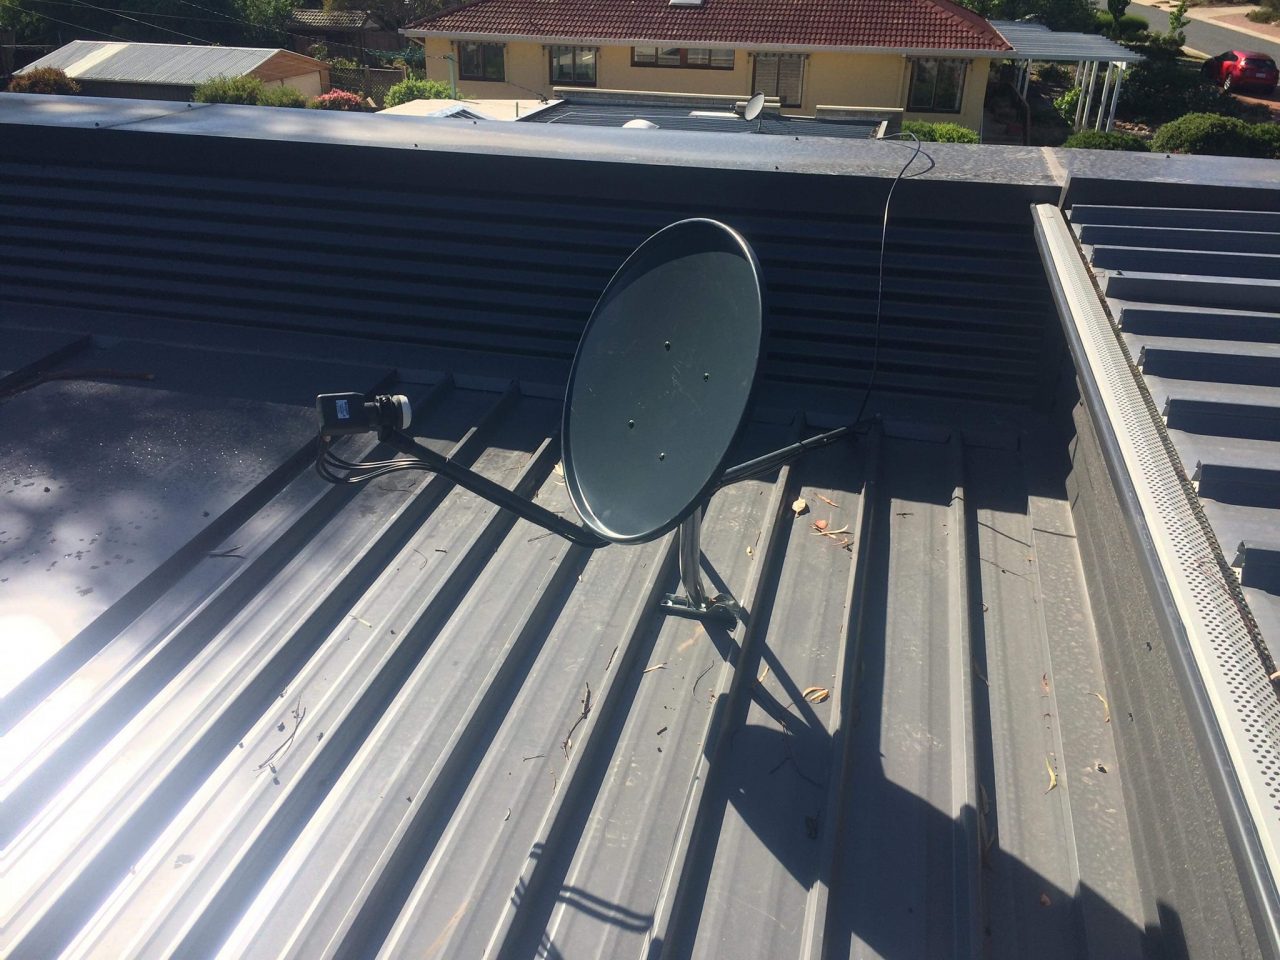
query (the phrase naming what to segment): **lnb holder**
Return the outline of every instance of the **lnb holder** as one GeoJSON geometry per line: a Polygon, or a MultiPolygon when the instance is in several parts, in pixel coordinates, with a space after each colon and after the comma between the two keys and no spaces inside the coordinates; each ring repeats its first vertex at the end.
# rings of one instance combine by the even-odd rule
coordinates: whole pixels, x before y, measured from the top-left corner
{"type": "Polygon", "coordinates": [[[334,437],[376,432],[384,439],[383,433],[393,430],[407,430],[412,420],[412,409],[408,398],[403,395],[377,395],[370,397],[357,393],[318,394],[316,401],[320,436],[334,437]]]}

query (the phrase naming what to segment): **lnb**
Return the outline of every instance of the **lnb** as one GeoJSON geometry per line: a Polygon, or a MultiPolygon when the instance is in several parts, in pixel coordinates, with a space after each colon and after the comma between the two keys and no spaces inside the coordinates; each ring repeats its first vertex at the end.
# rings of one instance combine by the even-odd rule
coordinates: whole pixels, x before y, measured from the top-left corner
{"type": "Polygon", "coordinates": [[[410,402],[405,395],[382,395],[368,396],[357,393],[333,393],[317,395],[316,402],[320,435],[329,437],[395,430],[406,430],[411,423],[412,413],[410,402]]]}

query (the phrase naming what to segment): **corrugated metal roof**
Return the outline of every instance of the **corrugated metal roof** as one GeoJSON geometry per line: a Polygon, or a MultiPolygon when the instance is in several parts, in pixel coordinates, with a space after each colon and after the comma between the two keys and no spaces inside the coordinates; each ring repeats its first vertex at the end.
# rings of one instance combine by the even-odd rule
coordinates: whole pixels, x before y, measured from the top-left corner
{"type": "Polygon", "coordinates": [[[994,20],[990,23],[1012,46],[1013,52],[1007,56],[1011,59],[1066,62],[1090,61],[1135,63],[1144,60],[1144,56],[1100,35],[1052,30],[1041,24],[1031,22],[994,20]]]}
{"type": "Polygon", "coordinates": [[[1100,279],[1110,309],[1166,423],[1187,475],[1197,483],[1204,510],[1227,556],[1236,560],[1251,610],[1273,643],[1280,642],[1280,579],[1271,572],[1280,555],[1280,337],[1280,214],[1263,210],[1199,209],[1080,204],[1071,209],[1071,223],[1100,279]]]}
{"type": "Polygon", "coordinates": [[[75,79],[170,84],[198,84],[218,76],[235,77],[247,75],[278,55],[296,57],[301,64],[314,63],[317,70],[325,65],[306,57],[278,49],[76,40],[50,53],[24,68],[19,73],[42,67],[59,68],[75,79]]]}
{"type": "MultiPolygon", "coordinates": [[[[5,949],[9,956],[267,956],[627,956],[658,946],[676,955],[778,957],[813,951],[923,957],[960,954],[982,941],[996,956],[1074,956],[1072,892],[1084,877],[1122,921],[1115,947],[1136,948],[1142,936],[1118,777],[1098,778],[1046,797],[1046,754],[1061,777],[1089,762],[1113,763],[1110,734],[1086,699],[1054,700],[1057,679],[1091,689],[1102,682],[1073,612],[1084,601],[1065,500],[1028,495],[1038,468],[1015,450],[973,449],[958,432],[898,425],[715,496],[703,530],[706,575],[740,598],[751,624],[729,632],[661,614],[658,595],[675,587],[673,540],[587,553],[434,478],[388,479],[356,491],[325,486],[299,458],[311,428],[305,397],[318,389],[372,386],[383,372],[126,340],[62,365],[150,373],[144,384],[96,377],[37,386],[5,401],[0,422],[57,425],[47,444],[6,428],[3,593],[30,656],[7,703],[5,949]],[[982,838],[1001,836],[986,873],[982,838]],[[985,934],[977,902],[993,904],[985,934]]],[[[409,384],[426,442],[559,511],[569,506],[554,467],[558,403],[512,388],[492,390],[409,384]]],[[[782,443],[796,428],[757,419],[739,454],[782,443]]]]}
{"type": "MultiPolygon", "coordinates": [[[[403,149],[310,140],[319,131],[410,129],[303,119],[288,131],[244,136],[245,110],[209,111],[180,137],[90,127],[128,103],[0,139],[0,206],[33,216],[0,220],[6,267],[0,326],[13,351],[0,368],[0,612],[15,648],[0,717],[5,880],[0,886],[0,952],[16,958],[158,956],[743,957],[1131,957],[1193,942],[1248,956],[1254,942],[1230,854],[1219,844],[1191,863],[1183,836],[1221,828],[1212,803],[1156,805],[1207,788],[1188,731],[1152,717],[1187,718],[1169,685],[1113,689],[1103,658],[1148,656],[1106,617],[1145,613],[1137,601],[1101,611],[1066,475],[1090,455],[1043,415],[1054,377],[978,405],[907,342],[885,352],[883,418],[853,438],[713,498],[703,531],[703,571],[716,590],[732,591],[747,614],[732,631],[665,616],[656,601],[677,584],[673,540],[586,553],[432,476],[398,474],[361,489],[327,487],[308,469],[315,392],[380,386],[410,393],[423,442],[557,511],[570,509],[555,463],[564,366],[554,361],[633,238],[691,205],[740,227],[757,246],[779,326],[738,458],[773,448],[814,424],[848,416],[862,395],[842,312],[873,294],[845,280],[868,271],[885,179],[718,170],[709,137],[702,167],[403,149]],[[1164,820],[1176,835],[1169,866],[1192,895],[1160,900],[1138,882],[1164,820]],[[1154,775],[1132,751],[1142,730],[1174,755],[1154,775]],[[50,167],[51,145],[94,162],[50,167]],[[353,164],[386,190],[348,187],[353,164]],[[410,191],[425,180],[450,183],[448,195],[410,191]]],[[[906,180],[891,245],[903,285],[886,302],[885,346],[904,311],[951,328],[952,354],[985,337],[992,383],[1028,362],[973,321],[989,280],[971,278],[972,210],[991,220],[980,239],[1037,294],[1022,257],[1030,185],[993,204],[991,152],[978,149],[970,183],[953,168],[941,194],[906,180]]],[[[1084,498],[1104,495],[1105,476],[1085,473],[1084,498]]],[[[349,441],[349,455],[381,457],[374,444],[349,441]]]]}
{"type": "Polygon", "coordinates": [[[754,122],[748,122],[731,112],[705,110],[700,112],[686,107],[592,103],[579,104],[567,101],[554,107],[539,111],[523,118],[524,122],[569,124],[604,127],[621,127],[630,120],[643,119],[655,124],[659,129],[747,134],[757,132],[774,135],[829,137],[844,139],[865,139],[874,137],[881,126],[881,120],[847,120],[843,121],[800,119],[777,116],[764,117],[754,122]]]}

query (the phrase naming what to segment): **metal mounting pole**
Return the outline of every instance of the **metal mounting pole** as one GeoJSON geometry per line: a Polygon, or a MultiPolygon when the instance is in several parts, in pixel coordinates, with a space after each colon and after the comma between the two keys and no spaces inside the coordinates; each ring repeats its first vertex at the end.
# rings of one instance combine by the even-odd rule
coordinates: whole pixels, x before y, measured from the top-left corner
{"type": "Polygon", "coordinates": [[[699,507],[682,522],[678,530],[678,557],[680,578],[685,595],[667,594],[660,605],[668,612],[680,616],[698,619],[713,619],[731,622],[736,620],[734,609],[736,605],[732,598],[722,595],[709,600],[702,583],[701,566],[700,531],[704,507],[699,507]]]}

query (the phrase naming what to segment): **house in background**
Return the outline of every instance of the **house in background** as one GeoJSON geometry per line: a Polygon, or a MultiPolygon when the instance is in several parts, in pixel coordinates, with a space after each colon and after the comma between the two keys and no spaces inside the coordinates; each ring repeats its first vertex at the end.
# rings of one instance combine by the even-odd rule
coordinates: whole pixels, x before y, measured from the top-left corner
{"type": "Polygon", "coordinates": [[[948,0],[816,0],[803,4],[779,0],[479,0],[412,24],[400,32],[424,45],[428,78],[456,83],[459,96],[471,98],[515,98],[532,92],[549,97],[556,87],[582,87],[626,91],[673,92],[745,97],[759,91],[781,100],[783,113],[813,116],[823,107],[904,109],[909,119],[956,122],[979,130],[989,64],[1012,50],[1005,38],[984,19],[948,0]]]}
{"type": "Polygon", "coordinates": [[[22,69],[18,74],[42,67],[58,68],[80,84],[82,95],[179,101],[191,99],[195,86],[217,77],[254,76],[268,86],[288,86],[311,98],[329,90],[329,66],[324,62],[298,53],[275,49],[79,40],[66,44],[22,69]]]}

